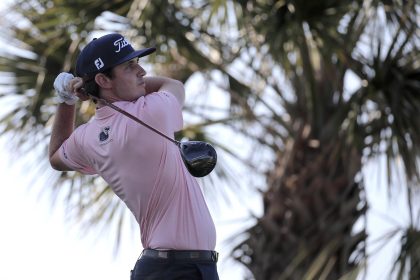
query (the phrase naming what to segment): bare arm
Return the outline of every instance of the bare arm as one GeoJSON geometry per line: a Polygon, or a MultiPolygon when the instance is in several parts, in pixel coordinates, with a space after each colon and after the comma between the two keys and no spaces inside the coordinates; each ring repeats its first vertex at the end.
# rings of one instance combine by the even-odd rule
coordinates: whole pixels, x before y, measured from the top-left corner
{"type": "Polygon", "coordinates": [[[158,91],[166,91],[173,94],[177,99],[180,105],[183,106],[185,99],[185,91],[183,83],[177,80],[165,77],[157,76],[153,76],[155,77],[145,77],[146,89],[146,94],[147,94],[158,91]]]}
{"type": "MultiPolygon", "coordinates": [[[[75,105],[69,105],[62,103],[58,105],[50,138],[49,149],[49,160],[52,167],[57,170],[63,171],[72,169],[67,167],[61,159],[59,155],[59,149],[66,139],[71,135],[74,130],[75,116],[75,105]]],[[[77,90],[82,84],[81,78],[74,78],[69,84],[69,88],[78,96],[77,90]]]]}
{"type": "Polygon", "coordinates": [[[63,103],[58,105],[56,114],[51,135],[49,147],[49,158],[51,166],[55,169],[61,171],[70,170],[62,161],[59,155],[59,149],[66,139],[70,136],[74,129],[75,113],[75,105],[68,105],[63,103]]]}

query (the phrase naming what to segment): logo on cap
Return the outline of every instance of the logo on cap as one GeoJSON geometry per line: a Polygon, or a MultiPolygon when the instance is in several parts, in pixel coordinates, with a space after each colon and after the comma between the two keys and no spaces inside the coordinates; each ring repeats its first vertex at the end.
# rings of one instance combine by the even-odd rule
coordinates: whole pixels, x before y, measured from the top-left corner
{"type": "Polygon", "coordinates": [[[117,53],[121,51],[121,49],[129,45],[129,44],[124,38],[120,38],[114,42],[114,46],[118,47],[117,51],[116,49],[115,52],[117,53]]]}
{"type": "Polygon", "coordinates": [[[99,58],[94,61],[95,65],[98,70],[104,67],[104,64],[102,60],[100,59],[102,58],[99,58]]]}

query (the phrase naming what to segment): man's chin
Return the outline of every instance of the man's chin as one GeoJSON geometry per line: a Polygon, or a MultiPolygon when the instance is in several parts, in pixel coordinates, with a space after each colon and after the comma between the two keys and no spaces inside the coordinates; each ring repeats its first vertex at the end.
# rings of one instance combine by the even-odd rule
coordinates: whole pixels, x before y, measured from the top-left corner
{"type": "Polygon", "coordinates": [[[143,87],[140,91],[139,89],[139,96],[137,97],[145,96],[146,94],[146,92],[144,88],[143,87]]]}
{"type": "Polygon", "coordinates": [[[142,97],[143,97],[147,94],[144,92],[142,92],[140,93],[134,97],[129,101],[135,101],[142,97]]]}

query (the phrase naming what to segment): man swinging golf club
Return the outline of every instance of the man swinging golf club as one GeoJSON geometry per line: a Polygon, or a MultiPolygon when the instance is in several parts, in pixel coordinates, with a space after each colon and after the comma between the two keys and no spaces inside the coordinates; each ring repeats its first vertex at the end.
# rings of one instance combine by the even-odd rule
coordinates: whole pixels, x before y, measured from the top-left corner
{"type": "MultiPolygon", "coordinates": [[[[148,279],[218,279],[216,264],[218,255],[214,250],[216,239],[215,227],[204,198],[197,181],[190,173],[193,169],[201,166],[190,163],[185,155],[188,151],[179,152],[180,147],[172,143],[148,127],[138,125],[134,119],[144,123],[172,139],[175,132],[182,129],[183,122],[181,109],[184,101],[184,88],[181,82],[165,77],[145,77],[146,72],[138,63],[138,59],[154,52],[154,47],[135,51],[122,35],[113,33],[91,41],[81,52],[76,63],[76,77],[67,73],[59,74],[54,83],[60,104],[57,109],[49,146],[49,159],[53,168],[61,171],[74,170],[86,174],[98,174],[110,185],[117,196],[124,202],[134,215],[140,227],[141,239],[144,249],[131,274],[131,280],[148,279]],[[78,99],[87,100],[90,95],[96,102],[97,108],[94,119],[74,129],[75,104],[78,99]],[[133,118],[128,117],[109,106],[115,106],[133,118]]],[[[205,151],[211,163],[215,163],[215,156],[211,157],[211,152],[205,151]]],[[[210,170],[199,174],[207,174],[210,170]]]]}

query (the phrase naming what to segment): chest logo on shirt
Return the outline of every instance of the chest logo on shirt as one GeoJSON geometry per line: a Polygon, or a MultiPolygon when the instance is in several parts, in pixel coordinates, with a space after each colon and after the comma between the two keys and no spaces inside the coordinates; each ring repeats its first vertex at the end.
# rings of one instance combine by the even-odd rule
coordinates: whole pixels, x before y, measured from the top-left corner
{"type": "Polygon", "coordinates": [[[99,140],[101,144],[104,144],[110,141],[106,141],[108,140],[110,135],[109,134],[111,129],[108,125],[108,127],[104,127],[102,130],[99,134],[99,140]]]}

